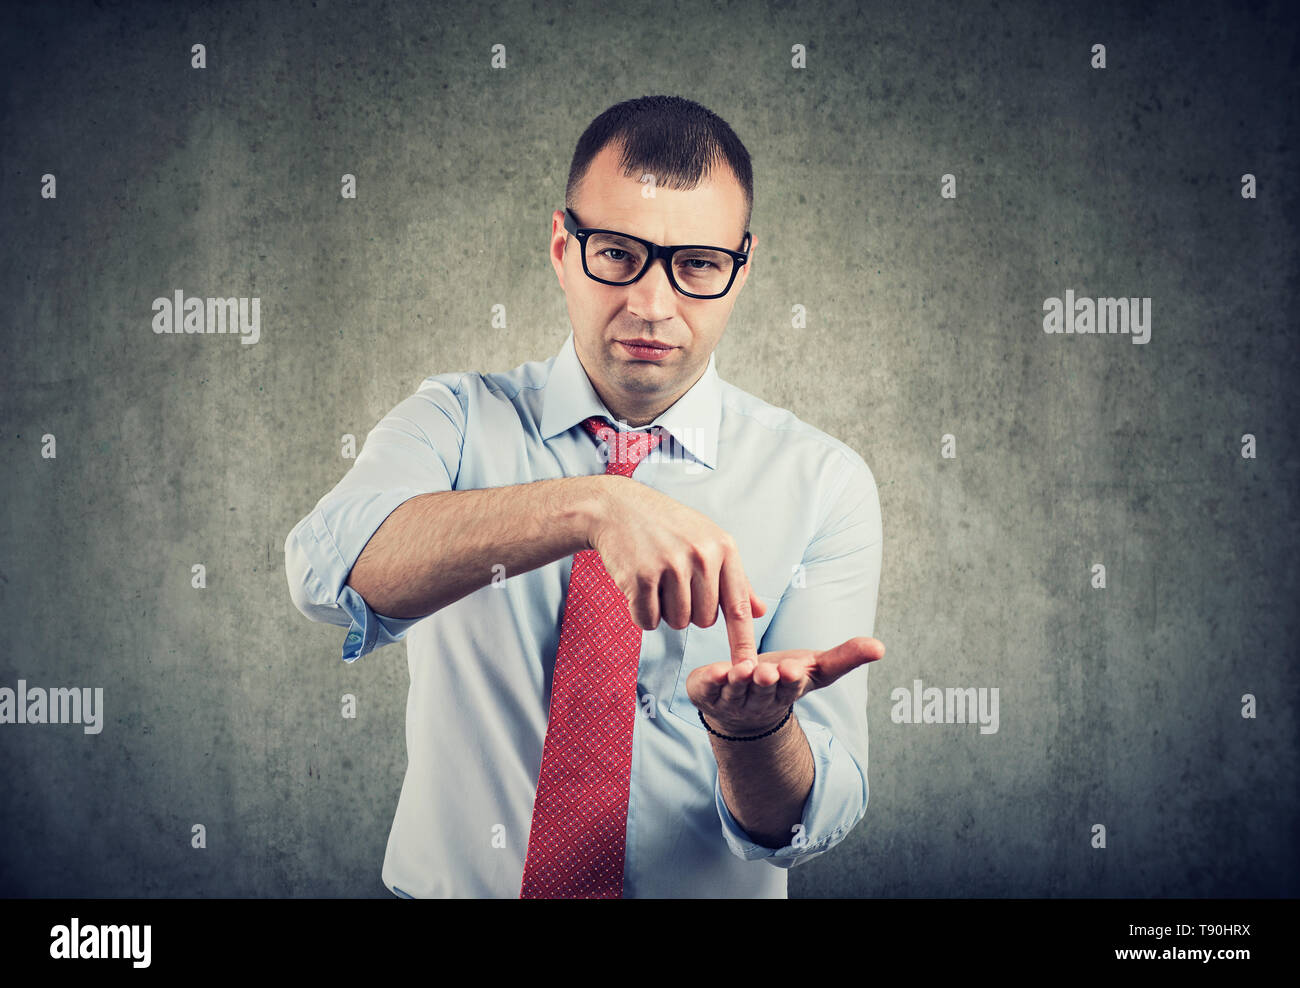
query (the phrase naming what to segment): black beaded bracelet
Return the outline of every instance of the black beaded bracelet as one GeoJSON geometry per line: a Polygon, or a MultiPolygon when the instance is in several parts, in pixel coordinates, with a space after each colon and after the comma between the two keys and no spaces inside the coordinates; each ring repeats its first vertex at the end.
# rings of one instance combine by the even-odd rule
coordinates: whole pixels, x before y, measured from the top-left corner
{"type": "Polygon", "coordinates": [[[789,719],[794,709],[791,705],[787,713],[777,725],[762,734],[747,737],[731,736],[719,733],[709,726],[702,712],[697,710],[701,722],[711,734],[729,741],[744,741],[757,740],[771,735],[780,729],[789,719]]]}

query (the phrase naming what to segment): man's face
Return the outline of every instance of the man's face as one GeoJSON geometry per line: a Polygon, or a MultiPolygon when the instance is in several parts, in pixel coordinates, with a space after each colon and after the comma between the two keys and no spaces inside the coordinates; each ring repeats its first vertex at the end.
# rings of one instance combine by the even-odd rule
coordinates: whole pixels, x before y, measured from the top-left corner
{"type": "MultiPolygon", "coordinates": [[[[733,307],[750,271],[757,239],[752,237],[750,262],[740,269],[727,295],[714,299],[693,299],[675,291],[661,258],[633,285],[609,286],[588,278],[583,269],[580,243],[565,231],[563,209],[553,214],[551,258],[567,301],[577,355],[602,400],[613,413],[633,426],[646,425],[697,382],[721,337],[733,307]],[[672,348],[654,360],[635,354],[622,341],[649,340],[672,348]]],[[[741,249],[745,208],[743,190],[728,168],[720,165],[696,189],[687,191],[655,187],[653,198],[642,195],[643,184],[621,174],[618,165],[619,150],[611,144],[598,153],[582,181],[573,210],[581,226],[614,230],[664,245],[695,244],[741,249]]]]}

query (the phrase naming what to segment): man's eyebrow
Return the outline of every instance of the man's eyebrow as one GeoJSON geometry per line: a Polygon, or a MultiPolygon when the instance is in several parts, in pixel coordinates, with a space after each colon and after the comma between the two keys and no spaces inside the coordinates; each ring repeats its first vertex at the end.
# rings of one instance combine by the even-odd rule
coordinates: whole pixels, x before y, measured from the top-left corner
{"type": "MultiPolygon", "coordinates": [[[[675,243],[659,244],[659,246],[686,246],[695,245],[711,247],[720,247],[722,242],[726,242],[726,237],[720,238],[697,240],[686,240],[675,243]]],[[[654,242],[649,238],[618,229],[614,227],[594,224],[589,228],[608,230],[638,239],[654,242]]],[[[744,232],[739,239],[743,244],[744,238],[744,232]]]]}

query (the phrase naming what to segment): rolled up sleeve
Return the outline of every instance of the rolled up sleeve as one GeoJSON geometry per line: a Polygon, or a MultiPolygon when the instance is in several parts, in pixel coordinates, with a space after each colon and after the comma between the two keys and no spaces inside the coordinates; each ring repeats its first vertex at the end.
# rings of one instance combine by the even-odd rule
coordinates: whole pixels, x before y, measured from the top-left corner
{"type": "Polygon", "coordinates": [[[354,464],[340,482],[290,531],[285,544],[285,564],[291,598],[299,611],[312,620],[348,628],[342,650],[342,661],[351,662],[377,648],[399,641],[419,619],[401,619],[380,615],[346,582],[355,563],[372,536],[394,510],[410,498],[423,494],[455,489],[463,447],[467,415],[460,373],[427,378],[416,393],[399,404],[370,431],[354,464]]]}
{"type": "MultiPolygon", "coordinates": [[[[877,489],[871,470],[856,454],[846,453],[843,479],[818,530],[814,536],[758,647],[761,653],[790,649],[826,650],[856,636],[873,636],[881,564],[882,528],[877,489]]],[[[746,860],[764,860],[776,867],[789,868],[818,856],[841,841],[864,816],[868,801],[868,664],[854,669],[829,686],[810,692],[795,702],[795,715],[806,737],[814,762],[814,780],[805,804],[800,828],[792,831],[790,844],[776,849],[754,843],[735,820],[723,798],[720,781],[715,780],[715,798],[724,838],[733,853],[746,860]]]]}

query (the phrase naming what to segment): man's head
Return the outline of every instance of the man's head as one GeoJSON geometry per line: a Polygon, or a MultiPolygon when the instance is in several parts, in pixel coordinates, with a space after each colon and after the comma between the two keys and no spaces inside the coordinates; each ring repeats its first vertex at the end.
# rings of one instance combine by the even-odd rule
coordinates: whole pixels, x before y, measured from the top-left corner
{"type": "MultiPolygon", "coordinates": [[[[752,173],[747,150],[725,122],[699,104],[678,97],[652,96],[616,104],[594,120],[580,138],[571,164],[565,202],[580,227],[618,231],[662,246],[703,245],[742,251],[752,209],[752,173]]],[[[695,299],[673,289],[664,261],[656,260],[634,284],[617,286],[594,281],[584,271],[581,243],[566,231],[564,210],[554,212],[551,257],[567,301],[577,354],[600,397],[614,414],[634,426],[646,425],[697,382],[721,337],[735,301],[747,279],[757,238],[749,243],[750,262],[740,267],[726,296],[710,299],[695,299]],[[671,348],[654,360],[630,350],[622,341],[648,340],[671,348]]],[[[683,265],[704,266],[683,256],[683,265]]]]}

